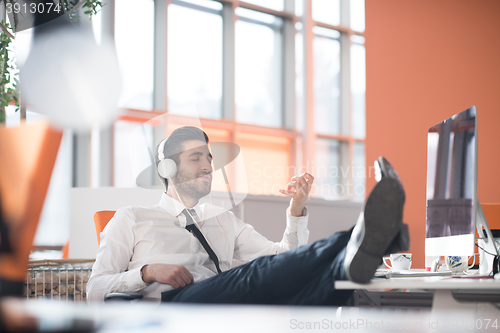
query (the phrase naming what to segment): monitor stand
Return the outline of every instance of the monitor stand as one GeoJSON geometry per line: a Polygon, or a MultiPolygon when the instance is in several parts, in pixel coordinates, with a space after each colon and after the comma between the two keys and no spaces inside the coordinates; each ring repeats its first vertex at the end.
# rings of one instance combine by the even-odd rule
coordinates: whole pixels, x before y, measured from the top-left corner
{"type": "Polygon", "coordinates": [[[480,275],[487,275],[494,271],[494,263],[498,266],[498,258],[499,254],[494,240],[490,229],[487,222],[479,200],[476,200],[476,229],[478,234],[479,270],[480,275]]]}

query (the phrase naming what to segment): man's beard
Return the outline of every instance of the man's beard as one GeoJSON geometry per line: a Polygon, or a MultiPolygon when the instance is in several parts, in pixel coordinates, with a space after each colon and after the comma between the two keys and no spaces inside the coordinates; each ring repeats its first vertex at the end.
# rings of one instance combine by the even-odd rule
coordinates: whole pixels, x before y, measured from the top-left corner
{"type": "Polygon", "coordinates": [[[189,197],[198,200],[203,197],[207,195],[211,192],[211,182],[206,182],[197,178],[208,173],[201,173],[196,175],[194,179],[178,171],[174,181],[175,187],[179,195],[189,197]]]}

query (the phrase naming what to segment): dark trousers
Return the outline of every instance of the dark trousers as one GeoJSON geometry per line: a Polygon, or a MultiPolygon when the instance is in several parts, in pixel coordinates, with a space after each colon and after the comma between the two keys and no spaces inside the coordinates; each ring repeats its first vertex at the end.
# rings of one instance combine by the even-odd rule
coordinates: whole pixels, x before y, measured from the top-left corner
{"type": "Polygon", "coordinates": [[[335,280],[346,280],[344,268],[345,249],[351,234],[352,230],[336,233],[326,238],[281,254],[260,257],[250,262],[219,274],[195,284],[162,293],[162,301],[169,302],[249,304],[278,304],[301,305],[343,305],[352,293],[352,290],[335,290],[335,280]]]}

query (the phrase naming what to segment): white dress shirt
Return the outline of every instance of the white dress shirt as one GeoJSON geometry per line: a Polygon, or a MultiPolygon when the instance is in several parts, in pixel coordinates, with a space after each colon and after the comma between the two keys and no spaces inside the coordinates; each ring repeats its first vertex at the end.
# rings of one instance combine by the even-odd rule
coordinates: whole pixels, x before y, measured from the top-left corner
{"type": "MultiPolygon", "coordinates": [[[[192,273],[195,283],[216,275],[215,265],[206,252],[197,238],[185,229],[187,219],[181,212],[185,208],[181,203],[164,193],[159,204],[149,207],[126,207],[119,209],[102,232],[100,245],[87,287],[87,296],[89,301],[102,301],[109,292],[141,292],[145,299],[160,299],[161,292],[173,289],[170,285],[155,283],[148,285],[141,278],[140,270],[144,265],[158,263],[183,265],[192,273]]],[[[307,226],[308,218],[307,209],[302,217],[291,216],[287,208],[286,228],[281,242],[272,242],[260,234],[250,225],[242,222],[231,212],[210,204],[204,204],[193,207],[197,214],[195,220],[219,259],[221,271],[230,270],[233,259],[250,261],[260,256],[280,253],[307,244],[309,233],[307,226]]]]}

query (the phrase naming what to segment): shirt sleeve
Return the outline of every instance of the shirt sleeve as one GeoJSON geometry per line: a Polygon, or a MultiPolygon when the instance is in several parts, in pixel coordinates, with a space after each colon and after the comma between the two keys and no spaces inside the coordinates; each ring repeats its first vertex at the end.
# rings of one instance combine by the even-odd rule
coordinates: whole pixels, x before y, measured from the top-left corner
{"type": "Polygon", "coordinates": [[[309,230],[307,229],[308,219],[308,212],[306,208],[304,210],[304,216],[299,217],[295,217],[290,214],[289,208],[286,209],[286,227],[281,242],[272,242],[260,234],[249,224],[243,222],[235,217],[236,221],[236,238],[234,255],[235,259],[249,261],[263,255],[271,255],[281,253],[303,245],[307,244],[309,236],[309,230]]]}
{"type": "Polygon", "coordinates": [[[109,222],[101,234],[101,240],[99,249],[96,256],[96,260],[92,269],[92,273],[87,285],[87,297],[89,301],[98,302],[103,302],[106,295],[112,292],[136,292],[148,286],[142,279],[140,272],[142,266],[131,270],[127,270],[133,253],[134,237],[132,226],[133,220],[125,209],[119,209],[109,222]]]}

